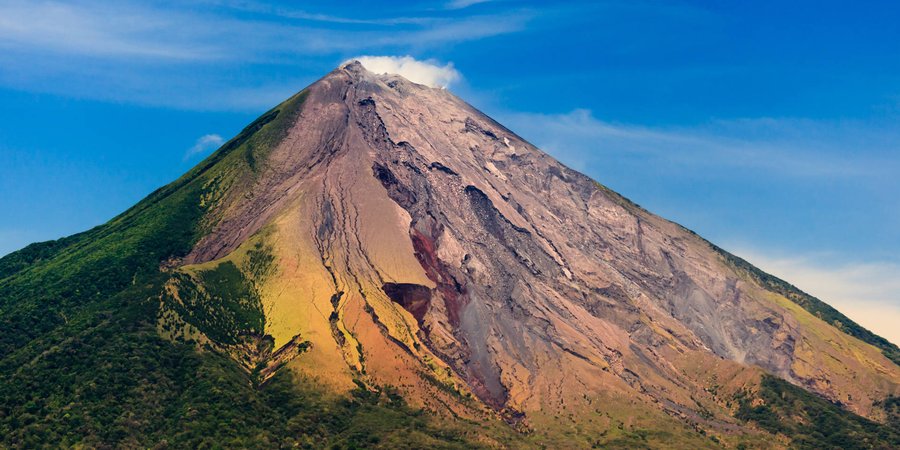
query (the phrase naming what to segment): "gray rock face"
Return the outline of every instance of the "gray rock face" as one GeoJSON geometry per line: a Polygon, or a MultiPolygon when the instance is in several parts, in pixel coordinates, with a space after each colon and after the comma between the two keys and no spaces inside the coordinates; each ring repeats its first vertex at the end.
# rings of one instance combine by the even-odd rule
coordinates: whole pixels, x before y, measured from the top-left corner
{"type": "Polygon", "coordinates": [[[414,337],[450,367],[484,403],[510,413],[544,410],[558,398],[575,398],[586,392],[619,391],[678,413],[696,407],[689,399],[703,395],[720,366],[754,365],[837,400],[866,415],[873,401],[899,389],[900,371],[880,354],[739,274],[710,245],[686,229],[651,214],[585,176],[565,166],[445,90],[417,85],[397,76],[371,74],[356,62],[338,69],[308,88],[308,98],[285,140],[265,160],[260,178],[242,195],[230,197],[218,213],[223,217],[211,234],[199,243],[186,262],[197,263],[224,257],[298,201],[306,205],[296,214],[308,215],[311,228],[294,230],[298,239],[314,240],[321,263],[332,275],[335,292],[358,292],[371,304],[373,286],[411,314],[414,337]],[[388,262],[393,258],[414,258],[421,270],[395,270],[388,262]],[[374,250],[386,240],[399,242],[393,257],[374,250]],[[396,207],[364,212],[389,200],[396,207]],[[830,358],[842,360],[840,367],[822,362],[830,358]]]}

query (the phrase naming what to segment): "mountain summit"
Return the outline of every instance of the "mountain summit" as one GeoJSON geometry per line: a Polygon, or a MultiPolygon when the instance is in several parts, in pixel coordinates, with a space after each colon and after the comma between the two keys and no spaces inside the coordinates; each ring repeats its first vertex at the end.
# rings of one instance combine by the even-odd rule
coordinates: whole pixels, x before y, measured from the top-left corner
{"type": "Polygon", "coordinates": [[[422,86],[395,75],[377,75],[351,61],[260,117],[198,166],[103,226],[62,240],[31,245],[0,260],[0,429],[5,446],[44,443],[146,447],[163,442],[173,445],[386,447],[663,447],[686,448],[824,446],[882,448],[900,445],[900,350],[856,324],[832,308],[563,165],[446,90],[422,86]]]}

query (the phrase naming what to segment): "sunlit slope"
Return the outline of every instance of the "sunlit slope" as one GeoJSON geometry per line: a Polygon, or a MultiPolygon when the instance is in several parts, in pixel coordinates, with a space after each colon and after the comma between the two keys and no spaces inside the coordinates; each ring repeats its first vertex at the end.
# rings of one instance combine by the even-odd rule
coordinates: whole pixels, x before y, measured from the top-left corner
{"type": "Polygon", "coordinates": [[[231,345],[251,334],[259,334],[265,328],[265,317],[255,300],[256,279],[243,275],[244,271],[262,276],[271,266],[266,248],[250,247],[247,266],[227,262],[203,269],[177,268],[196,242],[217,220],[216,206],[226,204],[229,195],[256,178],[254,163],[284,138],[286,125],[294,120],[305,95],[301,93],[261,117],[196,168],[105,225],[65,239],[31,245],[0,260],[0,446],[35,447],[43,445],[81,446],[150,447],[163,443],[180,447],[216,446],[270,448],[274,445],[337,446],[381,445],[386,448],[409,445],[443,448],[468,448],[494,442],[477,432],[448,423],[439,424],[404,404],[394,393],[358,388],[338,397],[313,382],[283,372],[260,387],[260,375],[235,362],[231,345]],[[196,298],[184,308],[198,325],[179,338],[174,335],[176,327],[165,328],[164,314],[174,286],[190,285],[196,298]]]}

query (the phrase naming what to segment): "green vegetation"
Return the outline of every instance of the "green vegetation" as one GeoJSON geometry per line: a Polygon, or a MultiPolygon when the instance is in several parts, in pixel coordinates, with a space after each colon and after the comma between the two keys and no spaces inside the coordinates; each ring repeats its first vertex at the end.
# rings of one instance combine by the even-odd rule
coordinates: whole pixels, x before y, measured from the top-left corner
{"type": "Polygon", "coordinates": [[[156,302],[134,300],[154,295],[164,278],[160,277],[145,285],[132,287],[118,295],[112,305],[127,299],[127,305],[111,311],[95,310],[83,318],[42,337],[26,351],[4,360],[0,369],[5,376],[0,386],[0,447],[84,446],[93,447],[150,447],[164,443],[176,448],[265,448],[298,446],[302,448],[358,448],[376,446],[391,448],[471,448],[462,431],[437,424],[431,417],[410,408],[389,391],[356,390],[351,398],[333,397],[320,393],[312,381],[293,380],[290,371],[280,372],[261,388],[254,387],[250,376],[224,355],[197,351],[193,345],[174,343],[158,337],[151,319],[155,315],[156,302]]]}
{"type": "Polygon", "coordinates": [[[746,421],[752,421],[769,432],[782,434],[790,437],[793,448],[804,449],[881,449],[900,448],[900,430],[896,423],[884,425],[874,422],[844,410],[840,407],[776,377],[767,375],[763,377],[759,392],[755,396],[743,391],[734,398],[738,404],[737,418],[746,421]]]}
{"type": "Polygon", "coordinates": [[[634,449],[642,449],[651,450],[661,442],[665,442],[670,441],[673,437],[670,432],[649,430],[638,428],[630,428],[626,427],[620,422],[614,428],[601,433],[601,440],[591,443],[591,448],[634,449]]]}
{"type": "Polygon", "coordinates": [[[275,258],[272,252],[272,247],[263,245],[262,242],[257,242],[247,253],[248,258],[245,269],[252,277],[254,282],[258,283],[265,280],[272,272],[274,268],[273,262],[275,258]]]}
{"type": "Polygon", "coordinates": [[[35,243],[29,245],[19,251],[0,259],[0,279],[6,278],[22,270],[46,260],[51,259],[61,250],[65,248],[72,242],[78,239],[79,235],[75,235],[59,240],[35,243]]]}
{"type": "Polygon", "coordinates": [[[32,265],[19,269],[0,281],[0,358],[4,359],[20,351],[33,340],[67,324],[100,303],[108,304],[116,294],[159,273],[160,263],[170,257],[187,254],[196,238],[196,230],[204,210],[199,205],[200,188],[195,183],[162,198],[151,197],[138,204],[144,206],[140,211],[121,215],[109,223],[73,237],[45,245],[27,247],[0,260],[6,265],[7,259],[37,261],[32,265]],[[55,246],[52,257],[46,259],[47,249],[55,246]]]}
{"type": "MultiPolygon", "coordinates": [[[[245,343],[247,337],[257,337],[268,343],[272,338],[265,336],[265,317],[258,287],[272,273],[274,257],[269,247],[258,241],[248,250],[241,269],[231,260],[222,261],[211,268],[206,267],[174,271],[161,298],[163,310],[174,312],[179,319],[192,326],[204,335],[219,344],[230,345],[245,343]]],[[[166,332],[178,331],[181,327],[178,323],[165,320],[166,314],[161,314],[161,325],[166,332]]]]}
{"type": "Polygon", "coordinates": [[[178,287],[178,295],[181,301],[177,301],[167,293],[163,298],[165,305],[177,312],[184,321],[194,326],[205,335],[216,342],[228,345],[238,343],[238,339],[241,335],[250,334],[261,335],[264,331],[264,314],[259,296],[254,286],[231,261],[225,261],[210,270],[199,271],[195,278],[188,274],[178,273],[173,275],[173,284],[178,287]]]}
{"type": "Polygon", "coordinates": [[[900,430],[900,396],[892,395],[881,401],[875,403],[875,405],[883,409],[885,413],[887,424],[895,429],[900,430]]]}

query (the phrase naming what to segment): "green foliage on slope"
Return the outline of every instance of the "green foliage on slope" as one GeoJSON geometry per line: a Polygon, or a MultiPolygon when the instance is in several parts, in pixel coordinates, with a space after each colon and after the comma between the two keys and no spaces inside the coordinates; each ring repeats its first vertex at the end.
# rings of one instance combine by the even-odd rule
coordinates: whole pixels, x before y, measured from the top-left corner
{"type": "Polygon", "coordinates": [[[805,449],[883,449],[900,448],[900,432],[895,423],[883,425],[858,416],[779,378],[767,375],[763,377],[759,392],[755,396],[747,393],[737,395],[738,409],[736,417],[742,420],[754,422],[762,428],[770,432],[783,434],[789,437],[794,448],[805,449]]]}
{"type": "Polygon", "coordinates": [[[875,406],[881,408],[885,413],[885,422],[890,426],[897,430],[900,430],[900,396],[892,395],[880,401],[875,402],[875,406]]]}
{"type": "Polygon", "coordinates": [[[53,241],[34,243],[27,246],[19,251],[0,259],[0,279],[8,277],[22,270],[46,260],[51,259],[60,251],[65,248],[72,242],[78,239],[79,235],[76,235],[53,241]]]}
{"type": "Polygon", "coordinates": [[[72,446],[77,444],[93,447],[151,447],[164,442],[175,448],[268,448],[297,445],[306,448],[382,446],[386,448],[470,448],[462,431],[436,425],[432,418],[404,405],[396,396],[359,389],[351,398],[330,397],[318,391],[312,382],[295,382],[289,372],[281,372],[260,388],[255,387],[248,374],[227,357],[210,352],[199,352],[192,346],[160,339],[150,318],[155,316],[156,301],[151,300],[163,283],[162,277],[144,285],[131,287],[81,319],[52,332],[0,364],[4,379],[0,384],[0,447],[72,446]]]}
{"type": "Polygon", "coordinates": [[[194,326],[205,335],[216,342],[227,345],[236,344],[241,334],[264,334],[265,319],[260,298],[252,282],[246,278],[233,262],[226,260],[212,269],[199,271],[195,276],[184,273],[174,273],[172,281],[178,288],[179,301],[174,300],[169,293],[164,294],[163,301],[187,322],[194,326]]]}
{"type": "MultiPolygon", "coordinates": [[[[74,320],[96,303],[107,302],[118,293],[158,272],[160,263],[167,258],[186,254],[195,240],[195,231],[204,210],[199,206],[200,186],[190,185],[164,198],[149,198],[143,202],[148,206],[136,214],[125,214],[104,225],[66,240],[64,247],[56,249],[53,256],[21,269],[0,281],[0,358],[4,358],[20,350],[35,338],[42,336],[74,320]]],[[[29,246],[2,259],[40,259],[32,254],[41,252],[44,247],[29,246]]]]}

